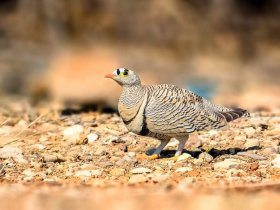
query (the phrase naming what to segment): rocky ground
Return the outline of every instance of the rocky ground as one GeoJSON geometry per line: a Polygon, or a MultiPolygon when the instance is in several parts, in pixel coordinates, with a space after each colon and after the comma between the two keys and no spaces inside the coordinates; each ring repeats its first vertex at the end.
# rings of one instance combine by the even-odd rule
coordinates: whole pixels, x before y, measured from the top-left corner
{"type": "Polygon", "coordinates": [[[44,209],[62,209],[66,206],[70,209],[80,208],[87,209],[103,207],[119,209],[136,207],[140,209],[148,208],[164,209],[172,206],[182,210],[187,205],[199,209],[211,208],[207,204],[212,203],[213,210],[219,208],[224,209],[249,208],[260,209],[268,207],[277,209],[280,186],[280,110],[252,112],[252,118],[243,118],[230,123],[229,128],[222,130],[215,130],[193,134],[187,144],[185,152],[176,160],[171,159],[175,152],[177,141],[171,141],[158,160],[145,160],[137,158],[139,154],[152,152],[159,142],[156,140],[128,133],[118,115],[114,113],[102,113],[85,110],[65,110],[62,114],[56,112],[48,105],[32,106],[24,100],[1,101],[0,113],[0,198],[3,208],[44,209]],[[35,206],[42,203],[46,206],[40,208],[35,206]]]}

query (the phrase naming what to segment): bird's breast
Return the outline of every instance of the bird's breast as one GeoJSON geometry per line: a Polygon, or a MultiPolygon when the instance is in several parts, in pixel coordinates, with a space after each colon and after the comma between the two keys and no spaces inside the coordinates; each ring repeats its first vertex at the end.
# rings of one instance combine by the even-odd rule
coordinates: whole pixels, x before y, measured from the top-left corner
{"type": "Polygon", "coordinates": [[[137,134],[141,134],[142,129],[145,124],[145,109],[147,102],[147,95],[145,94],[143,98],[143,99],[133,106],[129,106],[120,102],[119,103],[118,107],[120,115],[126,126],[128,130],[132,132],[137,134]]]}

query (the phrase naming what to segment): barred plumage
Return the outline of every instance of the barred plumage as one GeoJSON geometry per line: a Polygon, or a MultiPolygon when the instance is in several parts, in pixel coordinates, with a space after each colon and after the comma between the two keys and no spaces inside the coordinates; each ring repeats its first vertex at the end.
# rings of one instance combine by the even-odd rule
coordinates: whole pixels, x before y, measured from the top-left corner
{"type": "Polygon", "coordinates": [[[119,100],[118,109],[121,117],[129,130],[137,134],[153,137],[159,139],[161,142],[160,146],[156,149],[155,154],[159,155],[161,151],[171,138],[175,138],[179,140],[180,143],[176,155],[177,156],[181,154],[189,134],[195,131],[214,129],[218,129],[227,125],[227,123],[240,117],[250,115],[247,111],[239,108],[233,109],[215,105],[203,98],[190,91],[171,85],[156,85],[146,86],[142,85],[138,76],[135,72],[129,70],[123,69],[117,69],[114,73],[106,76],[114,79],[123,86],[123,91],[119,100]],[[125,71],[127,74],[123,75],[125,71]]]}

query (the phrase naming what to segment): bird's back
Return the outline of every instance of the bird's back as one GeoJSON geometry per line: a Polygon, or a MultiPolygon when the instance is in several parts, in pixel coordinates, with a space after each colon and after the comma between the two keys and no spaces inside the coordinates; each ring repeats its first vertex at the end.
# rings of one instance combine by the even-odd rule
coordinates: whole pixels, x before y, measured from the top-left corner
{"type": "Polygon", "coordinates": [[[212,103],[190,91],[171,85],[155,85],[153,86],[144,86],[148,98],[147,101],[144,112],[146,126],[148,130],[155,133],[171,135],[182,135],[196,131],[214,129],[224,127],[228,122],[243,116],[246,115],[247,111],[242,109],[232,109],[212,104],[212,103]]]}

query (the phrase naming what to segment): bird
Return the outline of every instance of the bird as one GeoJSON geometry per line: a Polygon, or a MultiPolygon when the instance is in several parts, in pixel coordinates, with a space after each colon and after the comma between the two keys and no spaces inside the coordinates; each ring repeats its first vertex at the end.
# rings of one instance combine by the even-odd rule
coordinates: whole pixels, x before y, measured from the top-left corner
{"type": "Polygon", "coordinates": [[[178,157],[182,154],[185,144],[192,132],[199,131],[217,129],[227,126],[229,122],[241,117],[245,117],[250,115],[247,110],[239,108],[228,108],[214,104],[202,97],[188,90],[169,84],[147,85],[142,85],[140,78],[136,72],[132,70],[124,68],[118,68],[109,74],[104,77],[112,79],[122,86],[122,92],[119,98],[118,107],[118,111],[125,125],[129,131],[142,136],[146,136],[154,138],[161,142],[150,157],[150,159],[155,159],[160,158],[160,153],[172,138],[177,139],[179,143],[174,158],[178,157]]]}

